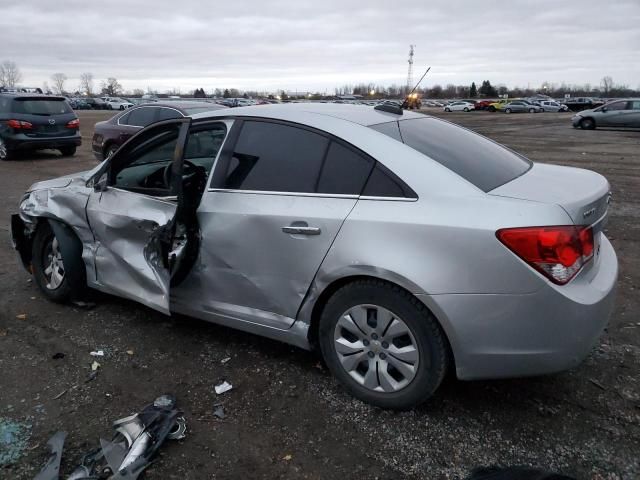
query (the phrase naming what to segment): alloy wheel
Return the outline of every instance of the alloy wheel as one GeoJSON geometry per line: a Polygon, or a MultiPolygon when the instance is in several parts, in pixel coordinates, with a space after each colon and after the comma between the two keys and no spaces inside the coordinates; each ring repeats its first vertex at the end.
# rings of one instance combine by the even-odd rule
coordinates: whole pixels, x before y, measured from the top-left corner
{"type": "Polygon", "coordinates": [[[62,257],[57,239],[58,238],[52,237],[50,242],[45,249],[43,264],[47,266],[44,271],[44,275],[46,280],[46,287],[50,290],[55,290],[61,285],[64,279],[65,273],[62,257]]]}
{"type": "Polygon", "coordinates": [[[420,355],[416,340],[408,325],[394,313],[377,305],[366,304],[352,307],[341,316],[334,329],[334,347],[341,366],[358,384],[372,391],[390,393],[396,392],[406,387],[415,377],[418,370],[420,355]]]}

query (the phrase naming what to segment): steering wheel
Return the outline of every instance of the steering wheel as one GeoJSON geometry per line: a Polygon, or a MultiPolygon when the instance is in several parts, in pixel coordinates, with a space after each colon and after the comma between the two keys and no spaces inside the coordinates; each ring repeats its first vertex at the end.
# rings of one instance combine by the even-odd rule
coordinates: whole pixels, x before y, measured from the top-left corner
{"type": "MultiPolygon", "coordinates": [[[[182,181],[184,182],[189,180],[193,178],[198,172],[198,166],[186,159],[183,162],[183,168],[182,181]]],[[[172,164],[170,164],[165,167],[163,174],[163,180],[165,185],[169,190],[171,187],[171,174],[172,164]]]]}

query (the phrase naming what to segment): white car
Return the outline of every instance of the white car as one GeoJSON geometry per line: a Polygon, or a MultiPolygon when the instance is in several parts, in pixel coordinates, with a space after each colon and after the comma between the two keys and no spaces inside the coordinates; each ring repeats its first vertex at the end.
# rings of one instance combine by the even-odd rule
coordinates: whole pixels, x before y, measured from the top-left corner
{"type": "Polygon", "coordinates": [[[124,110],[133,106],[133,103],[118,97],[103,97],[103,99],[107,104],[107,108],[111,110],[124,110]]]}
{"type": "Polygon", "coordinates": [[[463,111],[468,112],[475,109],[475,107],[473,103],[462,101],[456,101],[444,106],[444,112],[459,111],[463,111]]]}
{"type": "Polygon", "coordinates": [[[551,100],[545,100],[543,101],[539,101],[538,104],[542,109],[543,112],[564,112],[569,110],[567,105],[558,103],[558,102],[551,100]]]}

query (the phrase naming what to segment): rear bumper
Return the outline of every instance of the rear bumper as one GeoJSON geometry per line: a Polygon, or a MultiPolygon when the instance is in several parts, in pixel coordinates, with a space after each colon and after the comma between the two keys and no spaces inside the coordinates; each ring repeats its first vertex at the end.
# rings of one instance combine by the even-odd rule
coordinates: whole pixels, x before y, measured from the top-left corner
{"type": "Polygon", "coordinates": [[[430,307],[440,320],[452,346],[458,378],[465,380],[529,376],[553,373],[571,368],[577,365],[587,356],[607,325],[614,303],[618,268],[616,255],[609,241],[603,235],[599,255],[593,268],[580,274],[570,284],[560,287],[547,283],[542,289],[530,294],[509,294],[503,295],[481,294],[434,295],[420,300],[430,307]]]}
{"type": "Polygon", "coordinates": [[[6,144],[8,149],[13,150],[44,149],[54,149],[72,146],[81,146],[81,135],[78,133],[72,136],[56,137],[31,137],[21,134],[3,138],[6,144]]]}

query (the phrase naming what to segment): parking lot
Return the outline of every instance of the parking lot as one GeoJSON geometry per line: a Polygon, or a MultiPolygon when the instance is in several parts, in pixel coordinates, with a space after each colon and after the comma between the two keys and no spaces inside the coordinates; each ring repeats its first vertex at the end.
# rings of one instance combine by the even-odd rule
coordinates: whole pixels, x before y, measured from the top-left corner
{"type": "Polygon", "coordinates": [[[0,470],[0,478],[31,479],[47,457],[46,441],[57,429],[69,432],[63,462],[66,471],[102,437],[110,436],[111,422],[136,411],[163,392],[175,394],[188,422],[187,438],[166,444],[147,474],[148,478],[424,478],[462,478],[476,466],[530,464],[587,479],[632,479],[640,477],[640,195],[640,131],[571,129],[570,113],[508,115],[488,112],[446,113],[437,108],[424,112],[451,120],[498,141],[536,161],[591,169],[608,177],[613,194],[607,233],[618,254],[620,273],[617,305],[606,334],[587,360],[576,369],[552,376],[504,381],[460,382],[450,377],[432,399],[416,410],[400,413],[381,410],[357,401],[338,386],[317,355],[266,339],[180,316],[167,317],[133,302],[93,293],[94,309],[52,304],[42,297],[12,250],[9,235],[9,215],[15,211],[22,194],[33,182],[91,168],[96,164],[90,149],[94,123],[109,117],[109,112],[79,111],[83,144],[73,158],[61,158],[57,152],[41,152],[0,164],[0,239],[0,417],[31,425],[31,436],[23,457],[16,465],[0,470]],[[86,383],[93,359],[88,352],[99,349],[105,352],[97,378],[86,383]],[[234,385],[231,391],[217,397],[213,387],[222,378],[234,385]],[[213,415],[214,405],[222,402],[226,415],[222,420],[213,415]]]}

